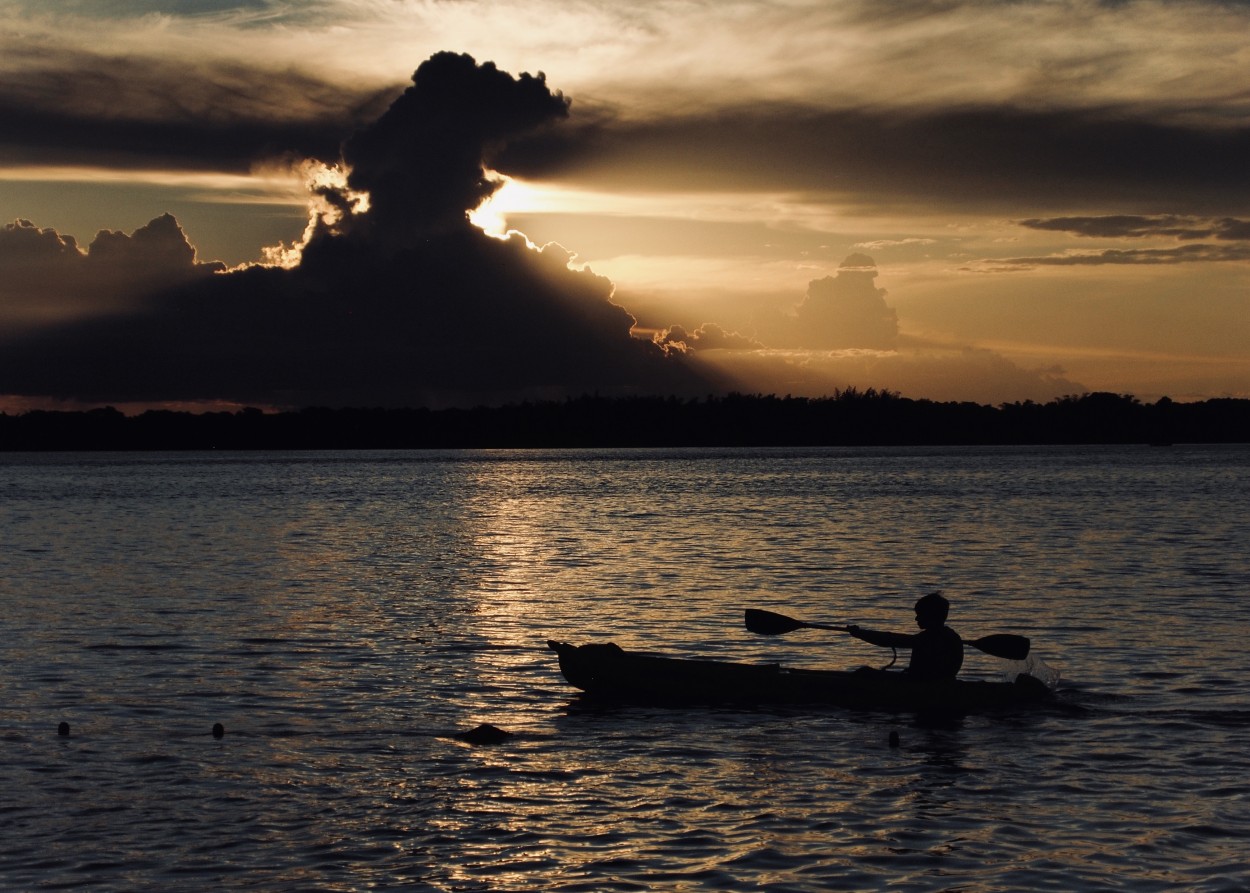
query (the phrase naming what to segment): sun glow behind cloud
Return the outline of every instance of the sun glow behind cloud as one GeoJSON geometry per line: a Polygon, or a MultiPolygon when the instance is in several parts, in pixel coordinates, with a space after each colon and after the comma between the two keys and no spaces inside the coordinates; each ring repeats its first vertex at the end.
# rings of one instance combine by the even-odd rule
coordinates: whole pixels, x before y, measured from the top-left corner
{"type": "Polygon", "coordinates": [[[505,184],[474,213],[492,220],[526,214],[574,214],[702,220],[710,222],[756,222],[762,219],[780,221],[819,228],[829,225],[833,213],[827,205],[796,194],[760,192],[694,192],[611,190],[584,188],[557,183],[522,179],[492,172],[492,176],[503,178],[505,184]]]}
{"type": "Polygon", "coordinates": [[[504,184],[468,217],[472,223],[498,239],[520,231],[533,243],[557,242],[572,254],[574,265],[593,264],[595,271],[632,290],[686,296],[687,301],[712,291],[731,295],[772,290],[790,290],[797,300],[810,279],[835,269],[845,250],[831,248],[823,262],[815,262],[800,250],[788,251],[780,244],[797,232],[807,240],[833,226],[837,210],[795,195],[776,193],[654,192],[636,193],[588,189],[494,174],[504,184]],[[632,251],[628,240],[657,241],[656,232],[674,221],[692,231],[703,225],[758,226],[763,223],[750,250],[723,245],[714,233],[683,248],[672,246],[661,254],[632,251]],[[591,247],[605,241],[611,243],[633,233],[608,253],[591,247]],[[591,238],[605,226],[613,233],[609,238],[591,238]]]}
{"type": "Polygon", "coordinates": [[[533,213],[548,212],[560,206],[552,190],[492,171],[488,173],[488,178],[502,183],[476,210],[468,212],[469,221],[490,236],[497,238],[507,238],[509,233],[508,218],[520,212],[533,213]]]}
{"type": "Polygon", "coordinates": [[[289,245],[282,243],[262,248],[262,264],[293,270],[298,265],[309,241],[320,228],[334,230],[347,214],[363,214],[369,211],[370,199],[368,193],[351,190],[348,186],[348,171],[341,166],[308,161],[297,167],[302,176],[304,191],[304,201],[308,208],[308,223],[300,239],[289,245]],[[341,197],[339,203],[330,201],[327,196],[333,194],[341,197]]]}

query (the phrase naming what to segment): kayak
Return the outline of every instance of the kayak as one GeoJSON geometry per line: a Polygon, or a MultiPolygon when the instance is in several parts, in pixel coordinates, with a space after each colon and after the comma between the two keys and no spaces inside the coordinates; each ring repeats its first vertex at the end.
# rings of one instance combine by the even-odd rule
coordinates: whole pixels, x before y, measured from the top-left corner
{"type": "Polygon", "coordinates": [[[917,681],[902,673],[867,668],[854,671],[792,669],[776,664],[751,664],[674,658],[623,650],[614,643],[574,644],[549,640],[548,647],[557,653],[562,676],[573,686],[592,698],[651,704],[820,705],[852,709],[965,714],[1000,710],[1049,701],[1054,693],[1041,681],[1023,673],[1010,682],[967,680],[917,681]]]}

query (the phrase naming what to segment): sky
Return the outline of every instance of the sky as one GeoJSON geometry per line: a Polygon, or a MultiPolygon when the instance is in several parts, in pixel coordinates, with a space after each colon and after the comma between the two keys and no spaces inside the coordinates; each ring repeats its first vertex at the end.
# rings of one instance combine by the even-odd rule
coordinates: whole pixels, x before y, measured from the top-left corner
{"type": "Polygon", "coordinates": [[[193,408],[492,404],[577,395],[760,393],[823,396],[849,387],[993,405],[1100,391],[1184,400],[1250,396],[1250,2],[896,0],[641,0],[635,3],[453,0],[0,0],[0,411],[100,406],[193,408]]]}

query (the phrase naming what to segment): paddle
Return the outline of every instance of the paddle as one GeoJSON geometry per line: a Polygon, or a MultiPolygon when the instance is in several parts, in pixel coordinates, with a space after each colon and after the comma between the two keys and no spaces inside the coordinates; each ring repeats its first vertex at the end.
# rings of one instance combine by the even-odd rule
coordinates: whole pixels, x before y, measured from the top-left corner
{"type": "MultiPolygon", "coordinates": [[[[746,609],[745,614],[745,624],[748,630],[761,635],[780,635],[804,628],[848,632],[848,627],[805,622],[774,612],[757,609],[746,609]]],[[[1024,660],[1030,651],[1030,640],[1024,636],[1009,634],[991,634],[965,643],[987,654],[1009,660],[1024,660]]]]}

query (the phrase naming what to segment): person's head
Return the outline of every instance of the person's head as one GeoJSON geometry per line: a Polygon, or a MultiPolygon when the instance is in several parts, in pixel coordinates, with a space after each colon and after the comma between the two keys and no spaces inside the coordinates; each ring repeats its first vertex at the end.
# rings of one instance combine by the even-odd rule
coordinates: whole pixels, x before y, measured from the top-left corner
{"type": "Polygon", "coordinates": [[[933,592],[919,599],[915,604],[916,622],[923,629],[939,629],[945,625],[949,611],[949,602],[938,592],[933,592]]]}

